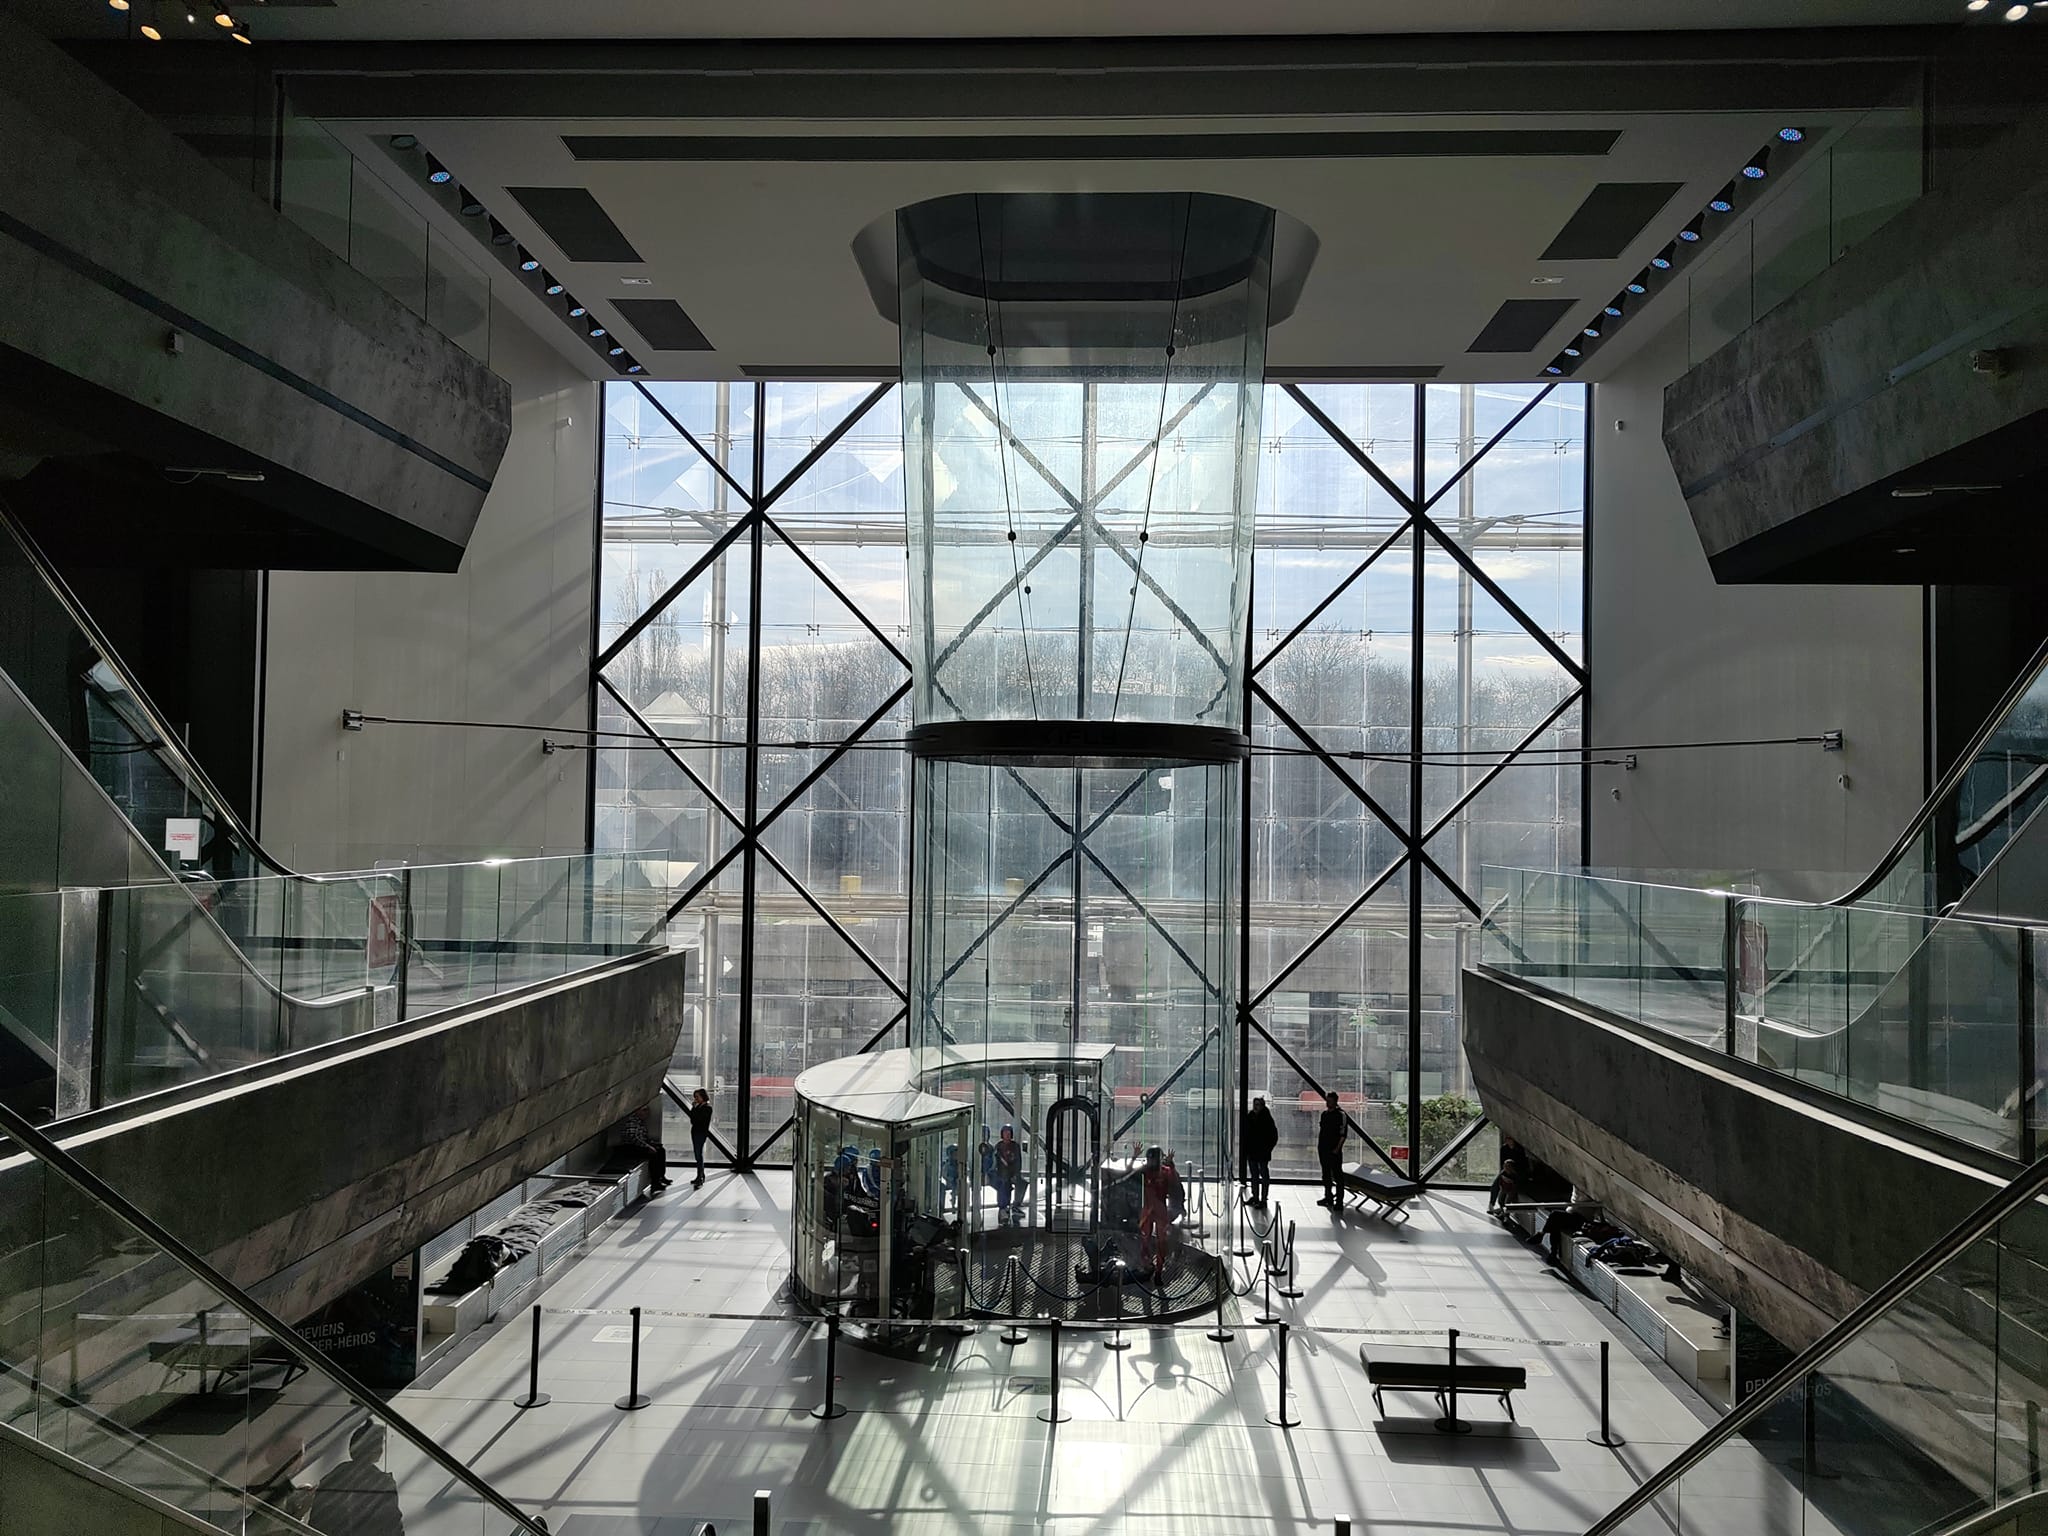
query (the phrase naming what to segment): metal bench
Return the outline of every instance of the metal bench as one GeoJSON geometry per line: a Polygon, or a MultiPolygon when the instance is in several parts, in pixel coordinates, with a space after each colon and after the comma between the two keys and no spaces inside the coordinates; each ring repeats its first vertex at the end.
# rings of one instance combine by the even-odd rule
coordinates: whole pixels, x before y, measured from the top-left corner
{"type": "Polygon", "coordinates": [[[1339,1209],[1347,1198],[1353,1195],[1377,1205],[1382,1216],[1390,1218],[1398,1212],[1405,1220],[1408,1214],[1403,1208],[1407,1202],[1425,1193],[1424,1185],[1363,1163],[1347,1165],[1340,1172],[1338,1182],[1339,1209]]]}
{"type": "MultiPolygon", "coordinates": [[[[1373,1393],[1376,1412],[1384,1417],[1382,1390],[1432,1392],[1446,1413],[1453,1368],[1446,1350],[1390,1349],[1363,1343],[1358,1351],[1373,1393]]],[[[1523,1365],[1481,1355],[1460,1352],[1455,1369],[1457,1392],[1497,1396],[1510,1421],[1516,1421],[1510,1394],[1527,1386],[1527,1372],[1523,1365]]]]}

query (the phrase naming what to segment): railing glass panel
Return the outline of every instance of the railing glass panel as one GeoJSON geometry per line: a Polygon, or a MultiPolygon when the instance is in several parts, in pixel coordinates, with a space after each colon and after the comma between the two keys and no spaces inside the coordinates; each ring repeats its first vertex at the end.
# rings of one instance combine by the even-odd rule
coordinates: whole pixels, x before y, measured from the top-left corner
{"type": "Polygon", "coordinates": [[[1592,1528],[1598,1536],[1660,1532],[1667,1536],[1718,1536],[1731,1530],[1774,1536],[1899,1536],[1940,1530],[2042,1488],[2040,1413],[2048,1394],[2048,1344],[2043,1279],[2048,1267],[2048,1211],[2039,1198],[2044,1175],[2030,1170],[1928,1253],[1656,1478],[1592,1528]]]}
{"type": "Polygon", "coordinates": [[[2035,1026],[2044,1002],[2038,962],[2041,934],[2028,927],[1878,907],[1814,905],[1571,874],[1488,868],[1482,963],[1553,992],[1759,1065],[1962,1141],[2031,1161],[2040,1123],[2041,1046],[2035,1026]]]}
{"type": "Polygon", "coordinates": [[[38,1154],[10,1148],[0,1165],[0,1422],[234,1536],[405,1531],[406,1536],[541,1536],[536,1528],[369,1395],[342,1378],[302,1339],[38,1154]]]}

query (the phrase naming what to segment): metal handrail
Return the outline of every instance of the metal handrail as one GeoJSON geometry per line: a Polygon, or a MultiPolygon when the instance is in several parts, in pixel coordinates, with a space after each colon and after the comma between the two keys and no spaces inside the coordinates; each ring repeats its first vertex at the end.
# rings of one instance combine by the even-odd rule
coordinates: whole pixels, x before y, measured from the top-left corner
{"type": "Polygon", "coordinates": [[[2048,1490],[2039,1490],[1991,1507],[1941,1531],[1938,1536],[1983,1536],[2036,1511],[2048,1511],[2048,1490]]]}
{"type": "Polygon", "coordinates": [[[2044,668],[2048,668],[2048,642],[2044,642],[1992,710],[1888,851],[1876,863],[1869,874],[1848,891],[1825,904],[1840,906],[1856,903],[1875,888],[1935,816],[1975,764],[1982,749],[2003,724],[2011,710],[2031,688],[2044,668]]]}
{"type": "Polygon", "coordinates": [[[0,1101],[0,1130],[29,1154],[161,1248],[261,1328],[310,1373],[333,1382],[368,1416],[383,1422],[453,1478],[510,1519],[529,1536],[551,1536],[546,1526],[514,1505],[441,1446],[333,1361],[303,1341],[296,1330],[222,1275],[200,1255],[125,1198],[6,1103],[0,1101]]]}
{"type": "Polygon", "coordinates": [[[1897,1302],[1984,1237],[2009,1216],[2048,1189],[2048,1158],[2024,1170],[1869,1296],[1708,1431],[1639,1487],[1586,1532],[1586,1536],[1606,1536],[1776,1404],[1783,1394],[1885,1316],[1897,1302]]]}
{"type": "Polygon", "coordinates": [[[217,819],[239,839],[259,862],[281,875],[303,877],[267,852],[234,808],[163,720],[131,671],[62,576],[29,535],[4,498],[0,496],[0,529],[9,535],[70,619],[120,678],[153,732],[152,747],[174,762],[179,771],[217,819]]]}

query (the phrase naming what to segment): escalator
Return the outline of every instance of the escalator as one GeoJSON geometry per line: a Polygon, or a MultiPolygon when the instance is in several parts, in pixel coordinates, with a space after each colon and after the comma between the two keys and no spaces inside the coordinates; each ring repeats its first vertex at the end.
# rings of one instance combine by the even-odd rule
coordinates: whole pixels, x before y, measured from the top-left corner
{"type": "MultiPolygon", "coordinates": [[[[86,1495],[89,1481],[106,1478],[133,1495],[138,1527],[178,1529],[174,1520],[150,1518],[164,1507],[233,1536],[358,1536],[361,1531],[461,1531],[467,1536],[547,1536],[547,1525],[522,1510],[20,1116],[0,1105],[0,1397],[0,1452],[17,1436],[44,1459],[48,1473],[86,1495]]],[[[8,1514],[28,1521],[36,1510],[17,1505],[8,1514]]]]}
{"type": "Polygon", "coordinates": [[[2031,1160],[2041,1127],[2033,991],[2037,921],[2048,915],[2048,684],[2048,647],[2036,655],[1883,858],[1852,888],[1819,910],[1755,903],[1738,916],[1737,1006],[1747,1056],[1816,1086],[1844,1092],[1949,1135],[2031,1160]],[[1884,1061],[1905,1066],[1881,1082],[1874,1066],[1884,1061]],[[1815,985],[1819,976],[1841,977],[1839,985],[1815,985]]]}
{"type": "Polygon", "coordinates": [[[1590,1527],[1586,1536],[1701,1536],[1734,1531],[1772,1536],[1829,1531],[1841,1536],[1980,1536],[2042,1529],[2044,1489],[2039,1422],[2048,1384],[2048,1161],[2024,1171],[1956,1225],[1767,1382],[1747,1392],[1733,1411],[1590,1527]]]}
{"type": "Polygon", "coordinates": [[[626,852],[314,875],[294,873],[269,854],[167,723],[56,571],[0,507],[0,774],[13,832],[0,840],[0,1100],[40,1123],[121,1103],[558,978],[615,957],[663,947],[673,898],[664,867],[626,852]]]}
{"type": "MultiPolygon", "coordinates": [[[[51,730],[133,824],[150,848],[164,851],[169,821],[197,822],[194,839],[179,849],[177,872],[188,879],[230,880],[295,873],[264,850],[229,798],[217,788],[175,729],[165,720],[72,589],[4,505],[0,503],[0,667],[51,730]]],[[[17,888],[6,883],[11,871],[0,870],[0,889],[17,888]]]]}

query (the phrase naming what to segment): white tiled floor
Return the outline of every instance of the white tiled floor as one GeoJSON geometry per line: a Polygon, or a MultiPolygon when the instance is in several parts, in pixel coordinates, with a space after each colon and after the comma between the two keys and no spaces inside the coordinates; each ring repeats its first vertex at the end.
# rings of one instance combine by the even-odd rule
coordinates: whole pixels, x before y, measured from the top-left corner
{"type": "Polygon", "coordinates": [[[1135,1340],[1120,1356],[1083,1334],[1062,1342],[1063,1405],[1074,1417],[1052,1436],[1035,1415],[1047,1402],[1048,1344],[1042,1336],[1012,1350],[989,1327],[942,1356],[901,1358],[841,1345],[838,1396],[852,1411],[830,1424],[808,1417],[822,1393],[820,1335],[773,1301],[786,1270],[784,1176],[718,1176],[694,1194],[685,1184],[623,1216],[544,1296],[543,1386],[553,1403],[522,1414],[511,1402],[524,1389],[529,1322],[512,1318],[398,1404],[561,1536],[689,1536],[703,1520],[745,1531],[753,1491],[771,1490],[777,1532],[1115,1533],[1300,1532],[1349,1517],[1355,1531],[1578,1533],[1711,1421],[1709,1409],[1603,1310],[1544,1267],[1537,1254],[1481,1215],[1478,1195],[1431,1195],[1401,1227],[1353,1213],[1335,1220],[1300,1189],[1282,1195],[1297,1222],[1303,1300],[1279,1305],[1293,1322],[1290,1371],[1296,1429],[1268,1425],[1276,1390],[1274,1335],[1251,1327],[1220,1347],[1197,1324],[1135,1340]],[[1388,1419],[1377,1419],[1357,1354],[1360,1343],[1438,1344],[1453,1325],[1472,1347],[1526,1362],[1531,1379],[1508,1426],[1491,1398],[1461,1405],[1478,1430],[1465,1438],[1435,1434],[1426,1396],[1388,1396],[1388,1419]],[[629,1414],[612,1407],[627,1386],[626,1318],[584,1310],[643,1306],[642,1388],[654,1406],[629,1414]],[[1613,1423],[1629,1444],[1617,1451],[1595,1446],[1600,1340],[1611,1342],[1613,1423]],[[686,1313],[778,1314],[769,1320],[688,1317],[686,1313]]]}

